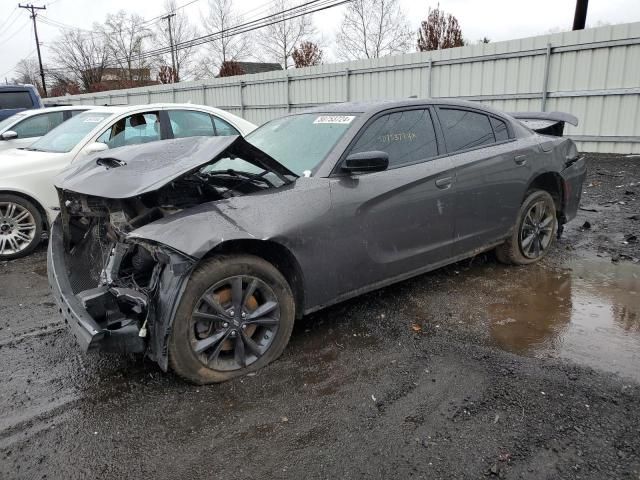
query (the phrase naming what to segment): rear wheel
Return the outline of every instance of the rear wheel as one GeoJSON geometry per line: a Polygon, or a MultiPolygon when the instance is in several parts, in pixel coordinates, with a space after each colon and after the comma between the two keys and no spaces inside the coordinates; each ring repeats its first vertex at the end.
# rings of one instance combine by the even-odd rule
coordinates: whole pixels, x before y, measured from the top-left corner
{"type": "Polygon", "coordinates": [[[30,254],[38,245],[42,237],[43,222],[41,214],[34,204],[18,195],[0,194],[0,260],[9,260],[19,258],[30,254]]]}
{"type": "Polygon", "coordinates": [[[169,341],[169,359],[172,369],[187,380],[200,384],[220,382],[249,373],[265,366],[280,356],[289,340],[295,317],[294,299],[289,286],[282,274],[272,265],[259,257],[246,255],[218,257],[207,260],[193,272],[179,305],[169,341]]]}
{"type": "Polygon", "coordinates": [[[496,257],[503,263],[521,265],[533,263],[543,258],[548,252],[553,244],[558,226],[556,209],[554,200],[548,192],[541,190],[536,190],[529,193],[520,209],[517,221],[512,236],[503,244],[496,248],[496,257]]]}

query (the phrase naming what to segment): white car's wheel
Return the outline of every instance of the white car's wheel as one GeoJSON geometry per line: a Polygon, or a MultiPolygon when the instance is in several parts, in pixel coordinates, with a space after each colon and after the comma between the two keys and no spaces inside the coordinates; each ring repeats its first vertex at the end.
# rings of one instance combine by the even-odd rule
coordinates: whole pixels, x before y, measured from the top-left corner
{"type": "Polygon", "coordinates": [[[42,217],[38,209],[29,201],[19,196],[4,194],[0,194],[0,260],[9,260],[26,256],[36,248],[42,237],[42,217]]]}

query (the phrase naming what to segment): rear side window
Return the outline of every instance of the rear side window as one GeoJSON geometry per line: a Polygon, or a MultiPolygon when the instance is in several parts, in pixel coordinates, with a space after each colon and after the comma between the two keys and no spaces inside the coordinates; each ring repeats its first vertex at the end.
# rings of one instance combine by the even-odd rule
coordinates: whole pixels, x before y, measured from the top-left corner
{"type": "Polygon", "coordinates": [[[51,113],[42,114],[29,117],[12,128],[18,135],[18,138],[24,138],[39,137],[44,135],[64,121],[63,116],[63,112],[49,112],[51,113]]]}
{"type": "Polygon", "coordinates": [[[214,136],[215,134],[213,123],[209,114],[203,112],[187,110],[170,110],[168,114],[174,138],[181,138],[197,136],[214,136]]]}
{"type": "Polygon", "coordinates": [[[495,143],[494,134],[488,116],[480,113],[465,110],[442,108],[438,111],[449,153],[495,143]]]}
{"type": "Polygon", "coordinates": [[[24,108],[28,109],[33,107],[33,102],[31,96],[28,91],[9,91],[1,92],[0,90],[0,109],[11,109],[24,108]]]}
{"type": "Polygon", "coordinates": [[[494,117],[490,117],[491,121],[493,127],[496,140],[498,142],[504,141],[509,139],[509,136],[507,126],[505,122],[494,117]]]}
{"type": "Polygon", "coordinates": [[[438,155],[436,136],[432,120],[429,111],[425,109],[415,109],[383,115],[370,124],[356,142],[350,153],[357,153],[371,151],[382,151],[389,154],[389,167],[395,167],[418,162],[434,157],[438,155]]]}
{"type": "Polygon", "coordinates": [[[229,136],[240,135],[239,131],[225,121],[217,117],[212,115],[212,117],[215,123],[216,133],[219,136],[229,136]]]}

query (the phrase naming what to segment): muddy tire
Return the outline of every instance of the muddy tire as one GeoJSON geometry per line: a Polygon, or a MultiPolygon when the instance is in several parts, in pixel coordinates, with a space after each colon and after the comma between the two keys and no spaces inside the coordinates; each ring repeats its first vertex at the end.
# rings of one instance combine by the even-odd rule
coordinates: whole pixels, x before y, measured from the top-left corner
{"type": "Polygon", "coordinates": [[[554,243],[558,226],[556,209],[554,200],[548,192],[541,190],[536,190],[529,192],[519,211],[516,224],[511,237],[495,249],[497,259],[504,264],[522,265],[530,264],[540,260],[546,255],[554,243]]]}
{"type": "Polygon", "coordinates": [[[0,194],[0,261],[16,259],[29,255],[39,244],[42,238],[43,220],[39,210],[33,203],[22,197],[8,194],[0,194]]]}
{"type": "Polygon", "coordinates": [[[280,272],[270,263],[258,257],[247,255],[213,257],[204,261],[192,274],[178,307],[169,341],[169,362],[172,369],[180,376],[193,383],[202,384],[222,382],[260,369],[279,357],[288,343],[295,321],[295,303],[289,284],[280,272]]]}

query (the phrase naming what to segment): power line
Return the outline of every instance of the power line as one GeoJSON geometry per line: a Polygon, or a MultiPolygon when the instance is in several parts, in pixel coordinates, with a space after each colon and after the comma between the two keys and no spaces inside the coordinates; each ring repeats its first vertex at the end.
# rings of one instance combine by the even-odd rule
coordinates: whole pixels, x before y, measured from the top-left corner
{"type": "Polygon", "coordinates": [[[16,6],[6,18],[2,24],[0,26],[0,30],[4,29],[6,25],[6,28],[10,28],[15,22],[19,16],[19,15],[15,16],[15,17],[11,23],[12,24],[7,25],[7,24],[11,19],[14,15],[15,13],[19,11],[18,7],[16,6]]]}
{"type": "MultiPolygon", "coordinates": [[[[174,13],[178,10],[179,10],[199,1],[201,0],[193,0],[185,4],[178,6],[173,10],[169,13],[174,13]]],[[[142,23],[143,25],[157,20],[158,21],[164,19],[164,15],[160,15],[147,20],[142,23]]]]}
{"type": "MultiPolygon", "coordinates": [[[[352,0],[311,0],[302,4],[282,10],[255,20],[243,23],[235,26],[178,43],[174,47],[176,51],[187,48],[192,48],[207,43],[218,40],[221,36],[230,36],[245,33],[278,23],[342,5],[352,0]]],[[[169,53],[170,47],[163,47],[153,50],[143,52],[135,57],[136,61],[155,57],[164,54],[169,53]]],[[[90,68],[116,66],[125,58],[117,58],[103,65],[98,63],[87,67],[90,68]]],[[[63,71],[68,69],[60,68],[58,69],[51,69],[51,71],[63,71]]]]}

